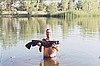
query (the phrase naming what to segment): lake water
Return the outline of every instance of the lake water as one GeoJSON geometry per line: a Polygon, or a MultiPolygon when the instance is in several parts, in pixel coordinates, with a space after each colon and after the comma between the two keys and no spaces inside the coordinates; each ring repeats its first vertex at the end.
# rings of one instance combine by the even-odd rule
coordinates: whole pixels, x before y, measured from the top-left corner
{"type": "MultiPolygon", "coordinates": [[[[53,66],[100,66],[100,30],[100,19],[98,18],[92,17],[90,18],[84,18],[66,19],[48,18],[0,18],[0,66],[41,66],[41,64],[40,64],[43,60],[43,54],[39,52],[38,47],[38,46],[33,47],[29,50],[25,47],[25,43],[26,44],[32,40],[32,39],[36,39],[40,40],[43,38],[45,38],[45,30],[48,28],[52,29],[53,33],[53,37],[58,40],[60,41],[60,50],[61,51],[57,52],[57,56],[59,60],[59,64],[53,66]]],[[[54,62],[52,61],[48,61],[43,65],[45,66],[49,66],[54,62]],[[45,65],[46,63],[49,65],[45,65]]]]}

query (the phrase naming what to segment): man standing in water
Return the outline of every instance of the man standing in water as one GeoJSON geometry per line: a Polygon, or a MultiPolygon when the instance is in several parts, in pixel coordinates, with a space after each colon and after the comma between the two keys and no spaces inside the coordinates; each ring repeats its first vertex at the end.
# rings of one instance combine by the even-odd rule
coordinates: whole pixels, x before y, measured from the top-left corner
{"type": "MultiPolygon", "coordinates": [[[[56,52],[59,51],[59,46],[55,44],[53,46],[46,48],[48,47],[44,47],[44,54],[43,52],[44,56],[44,64],[42,65],[40,62],[40,66],[43,66],[46,62],[48,65],[50,63],[47,63],[48,61],[47,60],[56,62],[54,61],[56,61],[55,57],[56,59],[56,52]]],[[[52,31],[49,29],[47,29],[46,32],[46,36],[45,40],[47,41],[51,41],[55,39],[52,38],[52,31]]],[[[37,44],[39,45],[39,49],[41,53],[42,48],[41,44],[37,44]]],[[[50,62],[51,65],[53,63],[50,62]]],[[[46,64],[46,66],[47,66],[47,65],[46,64]]],[[[53,64],[53,66],[54,66],[54,65],[53,64]]],[[[57,64],[57,66],[58,66],[58,65],[57,64]]]]}
{"type": "MultiPolygon", "coordinates": [[[[59,46],[55,44],[54,45],[48,48],[46,47],[44,47],[44,58],[51,58],[56,57],[56,51],[59,51],[59,46]]],[[[50,41],[54,40],[52,37],[52,31],[49,29],[47,29],[46,32],[46,38],[45,39],[46,41],[50,41]]],[[[40,47],[42,47],[41,44],[38,44],[41,49],[39,49],[41,53],[42,48],[40,47]]]]}

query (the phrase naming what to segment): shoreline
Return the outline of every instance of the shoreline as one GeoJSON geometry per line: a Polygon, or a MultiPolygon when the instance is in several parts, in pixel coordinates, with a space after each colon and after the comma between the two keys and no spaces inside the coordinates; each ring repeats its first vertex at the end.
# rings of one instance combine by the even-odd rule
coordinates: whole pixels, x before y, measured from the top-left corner
{"type": "Polygon", "coordinates": [[[2,11],[2,15],[1,13],[0,17],[8,18],[13,17],[14,18],[18,18],[23,17],[21,18],[29,17],[27,18],[32,17],[46,17],[51,18],[49,17],[58,18],[67,18],[65,17],[69,18],[82,17],[100,17],[100,14],[98,13],[94,14],[93,12],[87,13],[89,12],[84,12],[83,14],[83,11],[77,12],[79,11],[71,11],[69,12],[63,11],[52,13],[48,13],[43,11],[39,11],[35,12],[34,11],[29,14],[27,11],[19,11],[15,12],[7,11],[2,11]]]}

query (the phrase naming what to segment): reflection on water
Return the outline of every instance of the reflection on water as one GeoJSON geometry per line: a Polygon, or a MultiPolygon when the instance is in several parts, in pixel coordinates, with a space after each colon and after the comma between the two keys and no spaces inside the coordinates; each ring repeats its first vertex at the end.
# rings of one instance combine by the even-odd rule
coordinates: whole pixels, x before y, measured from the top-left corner
{"type": "Polygon", "coordinates": [[[22,40],[24,40],[31,39],[33,35],[40,34],[38,33],[43,34],[44,34],[46,28],[51,28],[55,33],[60,27],[62,30],[63,36],[61,37],[65,38],[72,32],[76,29],[81,29],[80,31],[82,36],[87,37],[91,36],[91,37],[98,34],[99,36],[100,32],[100,23],[99,19],[94,19],[86,18],[88,19],[84,18],[80,19],[64,20],[62,19],[46,18],[2,18],[0,24],[1,25],[0,28],[1,29],[0,32],[0,39],[3,40],[3,47],[6,48],[6,44],[9,44],[9,47],[15,45],[16,45],[17,41],[22,40]]]}
{"type": "Polygon", "coordinates": [[[60,66],[60,64],[57,58],[46,58],[43,60],[42,61],[40,64],[40,66],[60,66]]]}
{"type": "MultiPolygon", "coordinates": [[[[0,62],[1,66],[19,66],[19,64],[22,66],[32,66],[34,65],[39,66],[41,57],[41,55],[38,51],[38,48],[35,47],[30,50],[27,50],[24,46],[25,44],[33,39],[41,39],[45,37],[45,32],[46,28],[51,28],[53,31],[53,36],[59,40],[60,40],[61,44],[60,45],[61,52],[60,50],[60,61],[61,61],[60,65],[63,66],[79,66],[77,65],[84,66],[92,66],[90,65],[99,66],[100,64],[100,63],[96,62],[98,61],[97,59],[100,53],[99,54],[100,48],[99,42],[100,44],[100,19],[98,18],[94,18],[90,17],[92,18],[83,18],[69,19],[65,19],[47,18],[0,18],[0,54],[0,62]],[[26,60],[29,59],[31,60],[26,60]],[[18,52],[19,51],[21,52],[18,52]],[[89,61],[86,61],[87,60],[89,61]]],[[[55,61],[50,61],[50,63],[53,62],[55,61]]],[[[47,63],[48,63],[48,61],[44,62],[47,63]]]]}

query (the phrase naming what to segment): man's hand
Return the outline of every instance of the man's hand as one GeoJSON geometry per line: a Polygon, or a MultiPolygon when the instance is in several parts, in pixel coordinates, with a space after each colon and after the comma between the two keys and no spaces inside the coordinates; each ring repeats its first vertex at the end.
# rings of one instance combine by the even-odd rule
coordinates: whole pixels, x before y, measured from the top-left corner
{"type": "Polygon", "coordinates": [[[53,43],[52,48],[56,48],[57,46],[58,45],[54,44],[53,43]]]}
{"type": "Polygon", "coordinates": [[[39,46],[41,46],[41,43],[39,42],[36,44],[39,46]]]}
{"type": "Polygon", "coordinates": [[[54,44],[53,43],[52,48],[53,48],[57,50],[58,52],[59,50],[59,49],[58,45],[54,44]]]}

